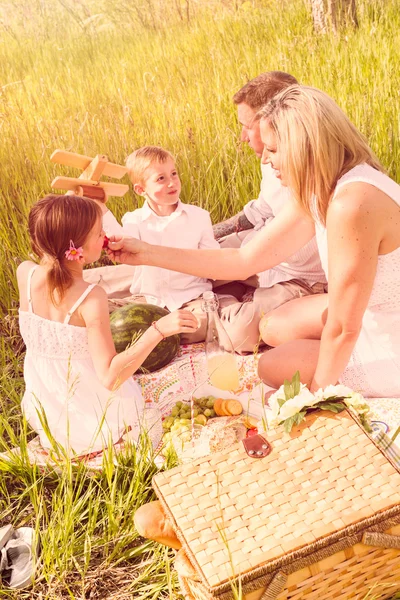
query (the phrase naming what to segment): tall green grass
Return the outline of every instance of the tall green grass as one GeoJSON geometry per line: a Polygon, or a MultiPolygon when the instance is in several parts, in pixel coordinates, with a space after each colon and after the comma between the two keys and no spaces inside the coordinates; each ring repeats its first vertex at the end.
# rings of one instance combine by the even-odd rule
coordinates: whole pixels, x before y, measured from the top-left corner
{"type": "MultiPolygon", "coordinates": [[[[183,184],[182,199],[208,208],[215,222],[233,214],[258,193],[259,171],[256,158],[238,143],[238,127],[231,96],[249,79],[266,70],[286,70],[304,83],[324,89],[336,99],[366,136],[391,175],[400,182],[400,71],[398,65],[400,42],[400,0],[358,0],[360,28],[326,36],[314,35],[307,0],[209,0],[86,0],[3,0],[0,7],[0,306],[1,327],[0,348],[0,451],[27,443],[19,406],[23,390],[21,346],[14,321],[6,315],[16,315],[17,297],[15,274],[16,263],[30,254],[25,221],[30,206],[39,197],[50,191],[50,183],[56,174],[75,172],[50,163],[51,151],[60,148],[91,155],[106,153],[112,161],[122,163],[129,152],[143,144],[161,144],[176,154],[183,184]]],[[[170,554],[137,538],[131,519],[136,506],[151,497],[150,482],[154,467],[132,458],[115,467],[111,461],[102,477],[90,480],[83,472],[73,479],[67,465],[62,476],[49,482],[25,461],[0,466],[0,521],[21,525],[31,523],[42,530],[42,563],[34,590],[8,595],[17,598],[94,598],[173,598],[177,594],[175,577],[167,577],[170,554]]],[[[117,216],[136,205],[137,201],[131,194],[110,203],[117,216]]]]}

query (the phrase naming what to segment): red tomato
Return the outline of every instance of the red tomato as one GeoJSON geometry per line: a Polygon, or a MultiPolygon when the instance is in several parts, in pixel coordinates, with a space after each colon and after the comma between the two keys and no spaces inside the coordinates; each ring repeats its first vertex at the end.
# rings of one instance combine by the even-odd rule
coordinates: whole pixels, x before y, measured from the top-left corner
{"type": "Polygon", "coordinates": [[[258,434],[258,429],[256,428],[252,428],[254,429],[249,429],[247,432],[246,437],[251,437],[258,434]]]}

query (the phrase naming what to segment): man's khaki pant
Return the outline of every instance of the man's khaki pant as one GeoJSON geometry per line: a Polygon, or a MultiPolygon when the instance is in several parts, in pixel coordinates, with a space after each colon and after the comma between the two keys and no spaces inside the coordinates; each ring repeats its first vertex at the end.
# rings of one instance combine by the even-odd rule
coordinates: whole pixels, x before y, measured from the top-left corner
{"type": "Polygon", "coordinates": [[[229,336],[237,353],[253,352],[256,347],[260,344],[259,324],[262,317],[274,309],[291,300],[304,296],[315,294],[320,294],[325,292],[324,285],[319,283],[309,286],[304,281],[298,280],[290,280],[290,281],[278,283],[268,288],[257,288],[254,293],[253,300],[249,302],[239,302],[231,304],[221,309],[221,319],[225,329],[229,336]]]}
{"type": "MultiPolygon", "coordinates": [[[[199,328],[193,334],[181,334],[181,342],[185,344],[200,342],[205,340],[207,325],[207,313],[202,310],[203,299],[200,297],[182,305],[182,309],[188,310],[196,316],[199,323],[199,328]]],[[[233,296],[220,296],[216,294],[218,298],[220,313],[231,305],[235,305],[238,303],[236,298],[233,296]]]]}
{"type": "MultiPolygon", "coordinates": [[[[301,280],[295,279],[285,282],[278,283],[268,288],[258,288],[258,279],[256,275],[238,283],[254,289],[253,301],[232,303],[221,310],[221,319],[237,353],[253,352],[259,345],[263,345],[260,335],[259,326],[262,317],[288,301],[307,295],[325,293],[324,285],[319,283],[311,286],[301,280]]],[[[220,240],[220,248],[239,248],[247,237],[253,237],[258,234],[251,229],[228,235],[220,240]]],[[[216,281],[213,285],[215,291],[220,293],[231,288],[232,284],[225,281],[216,281]]]]}

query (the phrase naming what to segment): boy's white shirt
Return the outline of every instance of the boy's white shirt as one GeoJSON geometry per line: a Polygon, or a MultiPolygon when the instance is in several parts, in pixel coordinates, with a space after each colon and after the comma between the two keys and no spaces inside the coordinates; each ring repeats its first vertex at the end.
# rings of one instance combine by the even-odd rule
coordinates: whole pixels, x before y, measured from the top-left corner
{"type": "MultiPolygon", "coordinates": [[[[157,216],[145,200],[143,207],[127,213],[122,218],[122,227],[111,212],[107,211],[103,216],[103,227],[107,236],[114,235],[128,235],[149,243],[163,246],[190,249],[212,249],[219,248],[219,243],[215,240],[210,216],[207,211],[199,207],[182,203],[179,199],[175,212],[168,216],[157,216]]],[[[212,283],[205,279],[153,266],[139,266],[135,268],[130,293],[151,296],[148,300],[152,303],[167,308],[171,311],[181,307],[185,303],[197,298],[204,292],[212,289],[212,283]]]]}
{"type": "MultiPolygon", "coordinates": [[[[259,197],[246,204],[243,209],[246,217],[255,226],[244,239],[242,245],[247,244],[265,226],[277,215],[290,200],[290,191],[287,187],[283,186],[281,182],[275,175],[270,164],[261,164],[262,178],[259,197]]],[[[258,274],[260,287],[271,287],[275,284],[295,279],[299,279],[311,286],[317,283],[326,284],[326,277],[321,265],[316,239],[315,237],[286,261],[275,267],[258,274]]]]}

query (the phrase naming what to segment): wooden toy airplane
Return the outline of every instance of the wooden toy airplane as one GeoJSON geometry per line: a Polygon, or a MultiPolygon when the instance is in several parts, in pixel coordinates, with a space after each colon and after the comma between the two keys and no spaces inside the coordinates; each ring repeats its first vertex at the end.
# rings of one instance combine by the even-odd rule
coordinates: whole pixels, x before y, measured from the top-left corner
{"type": "Polygon", "coordinates": [[[121,179],[127,172],[127,168],[117,164],[110,163],[106,155],[98,155],[94,158],[62,150],[55,150],[50,158],[52,162],[78,168],[83,171],[79,177],[75,178],[61,176],[57,177],[52,181],[51,186],[59,189],[68,190],[69,195],[70,193],[80,196],[85,196],[102,201],[106,201],[106,196],[113,196],[122,197],[129,189],[128,185],[100,181],[100,177],[103,175],[117,179],[121,179]]]}

